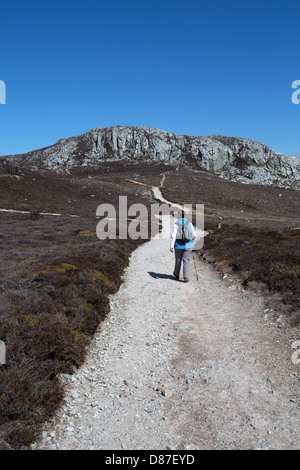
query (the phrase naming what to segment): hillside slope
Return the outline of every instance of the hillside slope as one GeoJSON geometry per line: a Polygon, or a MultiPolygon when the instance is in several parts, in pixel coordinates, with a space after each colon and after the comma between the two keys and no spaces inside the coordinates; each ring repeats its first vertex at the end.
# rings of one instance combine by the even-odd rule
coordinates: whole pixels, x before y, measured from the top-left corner
{"type": "Polygon", "coordinates": [[[208,171],[226,179],[248,183],[289,188],[300,189],[300,160],[292,156],[278,154],[265,145],[245,138],[220,136],[221,135],[199,136],[180,135],[149,127],[116,126],[104,128],[95,128],[81,135],[68,138],[61,139],[54,145],[22,155],[2,157],[22,166],[53,169],[59,171],[77,166],[98,165],[101,161],[127,159],[134,161],[146,161],[159,162],[171,165],[183,164],[195,169],[208,171]]]}
{"type": "Polygon", "coordinates": [[[172,277],[175,256],[170,253],[168,240],[153,239],[134,251],[124,277],[124,282],[117,294],[111,297],[111,313],[96,333],[85,363],[72,377],[63,376],[63,382],[67,392],[65,401],[54,420],[45,427],[42,437],[33,447],[35,449],[68,450],[161,450],[168,453],[172,450],[214,450],[279,449],[290,450],[299,448],[299,379],[297,375],[299,368],[291,359],[296,332],[290,331],[284,318],[278,319],[278,311],[273,319],[270,310],[267,321],[263,299],[259,294],[243,291],[230,275],[224,281],[204,262],[197,259],[191,265],[189,285],[172,277]]]}

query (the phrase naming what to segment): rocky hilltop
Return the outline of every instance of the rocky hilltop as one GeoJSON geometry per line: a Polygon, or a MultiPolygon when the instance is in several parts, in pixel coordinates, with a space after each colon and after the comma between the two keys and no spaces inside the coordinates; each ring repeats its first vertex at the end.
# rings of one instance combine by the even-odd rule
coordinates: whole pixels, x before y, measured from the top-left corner
{"type": "Polygon", "coordinates": [[[279,154],[265,145],[245,138],[229,137],[219,135],[201,136],[180,135],[149,127],[114,126],[110,127],[93,129],[82,135],[61,139],[55,145],[21,155],[10,156],[5,158],[18,164],[38,168],[46,168],[58,170],[84,165],[96,165],[101,161],[125,159],[161,162],[173,165],[186,165],[195,169],[207,171],[224,178],[245,183],[300,189],[300,160],[292,156],[279,154]]]}

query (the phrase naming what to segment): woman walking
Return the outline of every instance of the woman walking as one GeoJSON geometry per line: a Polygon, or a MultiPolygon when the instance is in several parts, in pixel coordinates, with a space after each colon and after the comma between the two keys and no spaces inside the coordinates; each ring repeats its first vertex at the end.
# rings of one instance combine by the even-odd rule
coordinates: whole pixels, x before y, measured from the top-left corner
{"type": "Polygon", "coordinates": [[[179,279],[181,266],[182,264],[183,270],[183,274],[184,282],[189,282],[189,269],[192,250],[194,246],[194,241],[196,237],[196,233],[194,228],[191,222],[183,216],[174,225],[172,231],[170,243],[170,251],[173,253],[175,249],[175,266],[173,274],[176,279],[179,279]]]}

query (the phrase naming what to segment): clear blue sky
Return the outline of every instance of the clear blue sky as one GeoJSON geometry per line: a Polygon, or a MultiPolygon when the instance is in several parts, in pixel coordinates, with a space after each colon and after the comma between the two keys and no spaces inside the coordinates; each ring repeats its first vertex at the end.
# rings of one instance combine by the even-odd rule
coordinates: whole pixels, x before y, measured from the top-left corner
{"type": "Polygon", "coordinates": [[[6,83],[6,104],[0,104],[0,155],[22,153],[53,144],[60,138],[81,134],[92,128],[118,125],[149,126],[180,134],[199,135],[219,134],[244,137],[259,141],[282,153],[293,154],[300,152],[300,106],[292,103],[292,82],[300,79],[300,4],[299,0],[88,0],[17,1],[10,0],[0,5],[0,79],[6,83]]]}

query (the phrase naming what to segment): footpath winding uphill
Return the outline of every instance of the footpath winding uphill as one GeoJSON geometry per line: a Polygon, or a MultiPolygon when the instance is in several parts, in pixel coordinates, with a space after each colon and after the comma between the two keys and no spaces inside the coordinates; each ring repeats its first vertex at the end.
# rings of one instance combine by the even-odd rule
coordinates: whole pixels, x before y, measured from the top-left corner
{"type": "Polygon", "coordinates": [[[283,323],[275,325],[265,319],[263,298],[242,290],[234,280],[222,279],[205,263],[194,257],[191,264],[191,281],[187,284],[172,277],[174,256],[169,252],[169,240],[158,237],[141,246],[133,253],[119,292],[111,298],[111,313],[99,329],[90,348],[86,362],[75,375],[61,377],[67,391],[64,404],[53,421],[48,423],[39,442],[33,444],[33,449],[103,449],[108,450],[131,449],[167,450],[222,449],[299,449],[300,422],[298,365],[293,364],[290,333],[283,323]]]}

